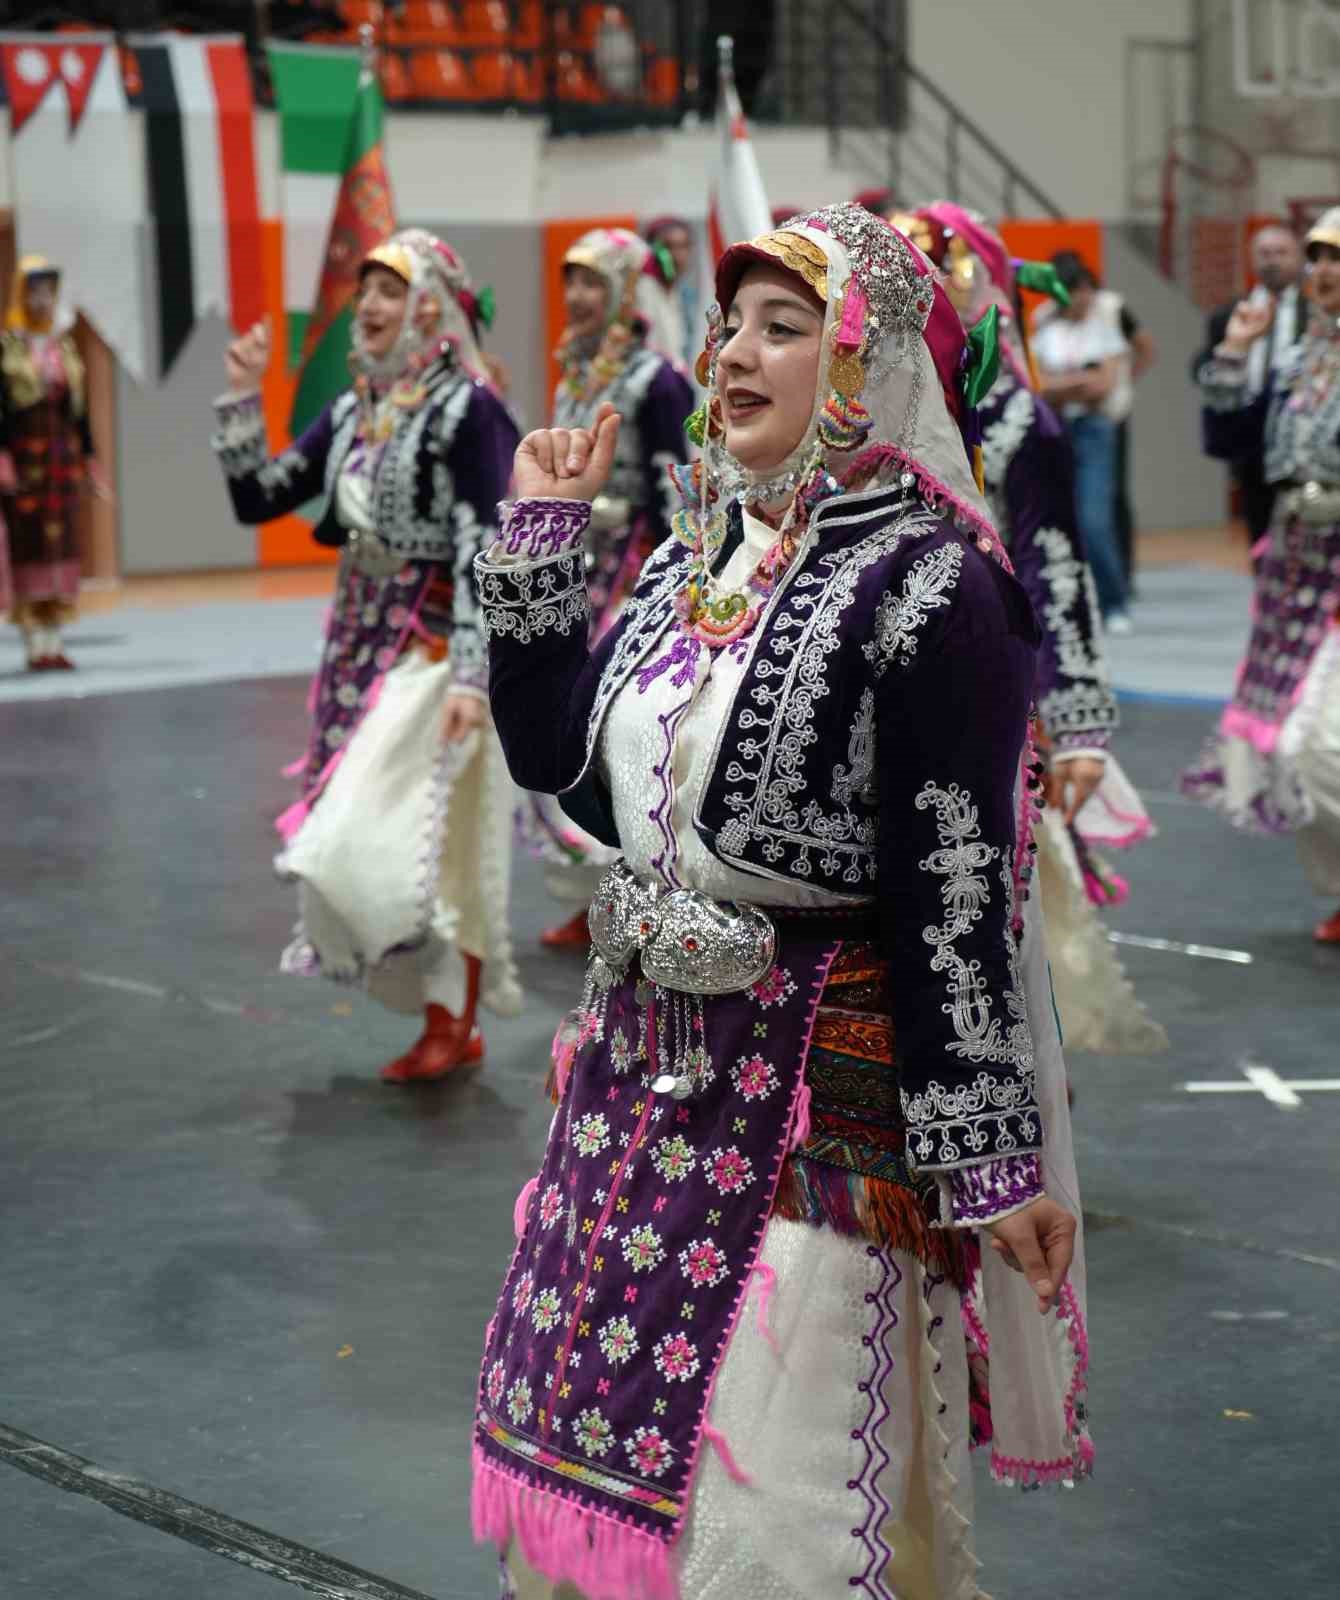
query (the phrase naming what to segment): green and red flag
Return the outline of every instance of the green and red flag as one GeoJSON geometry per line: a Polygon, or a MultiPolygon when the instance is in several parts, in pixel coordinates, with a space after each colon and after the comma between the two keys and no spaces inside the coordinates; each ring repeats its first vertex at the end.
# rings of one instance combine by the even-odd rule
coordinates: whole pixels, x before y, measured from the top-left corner
{"type": "Polygon", "coordinates": [[[285,297],[288,311],[290,367],[301,369],[290,418],[290,433],[297,436],[349,382],[348,357],[352,341],[353,301],[359,265],[368,252],[395,232],[395,216],[384,153],[382,97],[370,55],[365,55],[351,78],[349,54],[272,45],[270,57],[281,115],[281,139],[285,184],[285,297]],[[311,284],[313,223],[324,198],[326,204],[324,246],[313,298],[297,301],[303,282],[311,284]],[[344,108],[344,140],[332,137],[341,102],[344,108]],[[330,159],[332,149],[342,153],[338,169],[330,159]]]}

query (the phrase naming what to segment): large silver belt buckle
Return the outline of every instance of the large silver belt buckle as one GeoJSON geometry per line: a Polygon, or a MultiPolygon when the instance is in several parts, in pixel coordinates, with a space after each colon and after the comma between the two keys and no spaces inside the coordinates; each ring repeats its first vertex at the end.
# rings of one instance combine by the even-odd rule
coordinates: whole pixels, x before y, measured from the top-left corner
{"type": "Polygon", "coordinates": [[[346,538],[353,563],[360,572],[369,577],[382,579],[394,576],[405,564],[405,558],[397,553],[376,533],[350,529],[346,538]]]}
{"type": "Polygon", "coordinates": [[[1340,519],[1340,489],[1312,479],[1293,491],[1291,509],[1300,521],[1309,526],[1326,526],[1340,519]]]}
{"type": "Polygon", "coordinates": [[[725,904],[693,890],[662,891],[642,883],[623,862],[617,862],[604,873],[587,917],[596,952],[613,968],[622,968],[638,950],[644,977],[653,982],[681,992],[704,995],[733,993],[747,989],[769,973],[776,958],[776,929],[766,911],[746,903],[725,904]]]}

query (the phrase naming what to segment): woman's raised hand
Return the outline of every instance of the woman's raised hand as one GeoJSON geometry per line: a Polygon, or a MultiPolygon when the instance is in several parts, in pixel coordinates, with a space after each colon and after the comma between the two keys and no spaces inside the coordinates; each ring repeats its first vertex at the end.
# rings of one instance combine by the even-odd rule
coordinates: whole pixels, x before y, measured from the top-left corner
{"type": "Polygon", "coordinates": [[[1266,299],[1259,302],[1245,299],[1235,305],[1226,328],[1222,343],[1228,350],[1245,353],[1256,340],[1268,331],[1274,321],[1275,307],[1273,299],[1266,299]]]}
{"type": "Polygon", "coordinates": [[[268,315],[230,343],[225,354],[225,363],[229,387],[232,393],[240,395],[254,392],[259,389],[269,363],[271,348],[271,323],[268,315]]]}
{"type": "Polygon", "coordinates": [[[591,429],[541,429],[526,435],[517,449],[514,466],[514,494],[516,498],[560,498],[592,502],[605,486],[611,471],[621,418],[610,403],[601,405],[591,429]]]}

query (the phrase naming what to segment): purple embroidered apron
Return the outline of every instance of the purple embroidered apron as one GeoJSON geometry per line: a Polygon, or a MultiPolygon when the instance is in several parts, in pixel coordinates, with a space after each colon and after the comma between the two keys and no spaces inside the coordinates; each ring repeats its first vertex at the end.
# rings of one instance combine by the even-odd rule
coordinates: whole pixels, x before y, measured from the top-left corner
{"type": "Polygon", "coordinates": [[[755,1262],[796,1125],[814,1015],[836,944],[800,938],[788,940],[773,970],[750,990],[701,1000],[649,984],[634,971],[613,983],[599,1025],[593,1012],[564,1091],[540,1173],[526,1203],[524,1228],[486,1342],[477,1411],[473,1508],[475,1535],[506,1549],[515,1538],[532,1567],[576,1584],[589,1596],[675,1596],[670,1548],[683,1529],[706,1410],[755,1262]],[[695,1090],[682,1101],[650,1087],[667,1065],[690,1060],[695,1090]]]}

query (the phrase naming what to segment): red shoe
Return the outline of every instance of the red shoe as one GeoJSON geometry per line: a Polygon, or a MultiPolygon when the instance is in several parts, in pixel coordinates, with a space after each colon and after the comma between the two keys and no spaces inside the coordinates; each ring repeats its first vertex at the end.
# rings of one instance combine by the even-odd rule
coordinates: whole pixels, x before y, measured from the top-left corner
{"type": "Polygon", "coordinates": [[[590,944],[590,936],[586,909],[582,909],[566,922],[542,932],[540,943],[545,947],[553,949],[577,949],[586,950],[590,944]]]}
{"type": "Polygon", "coordinates": [[[458,1024],[451,1034],[433,1034],[425,1037],[416,1062],[408,1077],[415,1081],[430,1081],[445,1077],[459,1066],[476,1063],[484,1058],[484,1046],[482,1036],[477,1028],[465,1033],[458,1024]]]}
{"type": "Polygon", "coordinates": [[[1316,942],[1324,944],[1333,944],[1340,945],[1340,909],[1333,916],[1317,925],[1313,935],[1316,942]]]}
{"type": "Polygon", "coordinates": [[[28,672],[40,672],[54,670],[56,666],[56,659],[47,655],[28,659],[27,668],[28,672]]]}
{"type": "Polygon", "coordinates": [[[48,658],[48,667],[53,670],[71,671],[76,670],[75,664],[63,651],[52,657],[48,658]]]}
{"type": "Polygon", "coordinates": [[[484,1050],[482,1037],[475,1027],[464,1033],[461,1021],[443,1006],[433,1003],[426,1007],[424,1033],[409,1051],[383,1068],[380,1075],[383,1082],[404,1083],[415,1081],[430,1081],[444,1077],[458,1066],[483,1060],[484,1050]]]}

